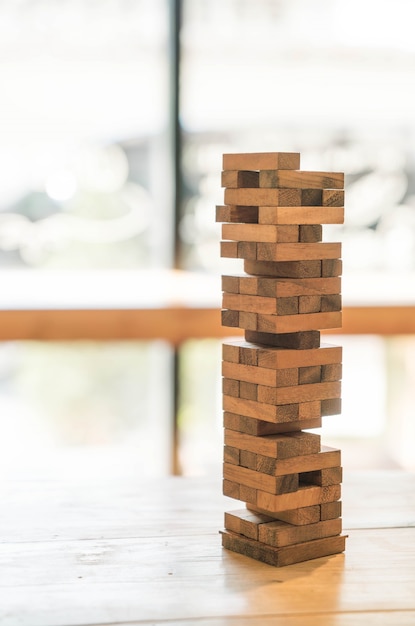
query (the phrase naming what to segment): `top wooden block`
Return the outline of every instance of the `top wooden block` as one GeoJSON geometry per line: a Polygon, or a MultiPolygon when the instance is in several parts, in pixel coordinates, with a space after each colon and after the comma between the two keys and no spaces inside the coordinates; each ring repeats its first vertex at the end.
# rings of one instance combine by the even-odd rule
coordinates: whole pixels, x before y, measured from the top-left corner
{"type": "Polygon", "coordinates": [[[267,188],[287,188],[310,189],[344,189],[344,173],[336,172],[302,171],[281,171],[263,168],[259,175],[259,186],[267,188]]]}
{"type": "Polygon", "coordinates": [[[223,154],[223,170],[260,170],[264,169],[293,170],[298,170],[300,167],[300,153],[268,152],[270,153],[243,153],[223,154]]]}

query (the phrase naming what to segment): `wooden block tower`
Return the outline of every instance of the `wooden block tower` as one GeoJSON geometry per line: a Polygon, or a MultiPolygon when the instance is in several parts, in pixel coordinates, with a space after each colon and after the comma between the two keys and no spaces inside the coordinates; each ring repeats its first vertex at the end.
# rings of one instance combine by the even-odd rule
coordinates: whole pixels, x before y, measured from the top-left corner
{"type": "Polygon", "coordinates": [[[342,223],[344,216],[344,174],[300,170],[300,155],[296,153],[223,154],[222,185],[225,189],[223,206],[216,207],[216,221],[222,222],[221,256],[244,260],[244,274],[222,276],[223,301],[222,325],[244,329],[245,338],[223,342],[223,370],[224,448],[223,493],[247,504],[245,508],[226,513],[222,541],[223,547],[275,566],[282,566],[344,551],[346,537],[341,534],[341,487],[342,473],[340,450],[322,446],[319,434],[307,431],[322,426],[322,417],[340,413],[341,395],[342,347],[320,342],[320,330],[341,328],[341,243],[322,243],[322,225],[342,223]]]}

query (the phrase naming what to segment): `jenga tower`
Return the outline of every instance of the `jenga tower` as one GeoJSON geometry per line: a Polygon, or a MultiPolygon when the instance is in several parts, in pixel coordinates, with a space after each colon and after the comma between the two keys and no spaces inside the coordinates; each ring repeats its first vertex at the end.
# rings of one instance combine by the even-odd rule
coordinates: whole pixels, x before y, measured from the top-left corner
{"type": "Polygon", "coordinates": [[[225,223],[222,227],[221,256],[244,259],[244,274],[222,277],[223,300],[222,325],[244,329],[245,337],[223,343],[223,372],[224,446],[223,493],[247,504],[245,508],[226,513],[222,541],[224,547],[275,566],[281,566],[343,552],[346,538],[342,533],[340,499],[342,472],[339,450],[320,445],[320,435],[306,430],[322,427],[322,417],[340,413],[342,347],[320,343],[320,330],[341,328],[341,243],[322,243],[322,224],[342,223],[344,216],[344,174],[300,171],[300,155],[296,153],[223,154],[222,185],[225,189],[224,205],[216,207],[216,221],[225,223]]]}

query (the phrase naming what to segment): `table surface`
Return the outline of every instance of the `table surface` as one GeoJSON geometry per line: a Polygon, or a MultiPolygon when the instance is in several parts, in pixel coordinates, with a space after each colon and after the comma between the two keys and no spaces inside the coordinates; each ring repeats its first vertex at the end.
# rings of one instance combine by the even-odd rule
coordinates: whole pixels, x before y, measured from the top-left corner
{"type": "Polygon", "coordinates": [[[224,511],[241,508],[244,504],[221,496],[220,478],[173,478],[161,479],[76,477],[11,480],[2,484],[0,595],[0,625],[7,626],[155,625],[246,626],[278,625],[291,626],[350,626],[354,625],[398,626],[415,624],[415,475],[396,471],[348,472],[346,468],[343,489],[344,530],[348,535],[346,553],[281,568],[276,568],[222,549],[218,530],[222,527],[224,511]]]}

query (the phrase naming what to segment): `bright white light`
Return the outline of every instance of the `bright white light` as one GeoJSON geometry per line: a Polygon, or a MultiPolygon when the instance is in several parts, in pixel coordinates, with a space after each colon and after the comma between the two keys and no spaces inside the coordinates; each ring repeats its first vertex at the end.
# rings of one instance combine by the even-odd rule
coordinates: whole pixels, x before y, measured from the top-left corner
{"type": "Polygon", "coordinates": [[[75,176],[70,171],[62,170],[53,174],[47,179],[45,187],[47,193],[50,198],[59,202],[66,201],[70,199],[75,193],[77,189],[77,184],[75,176]]]}

